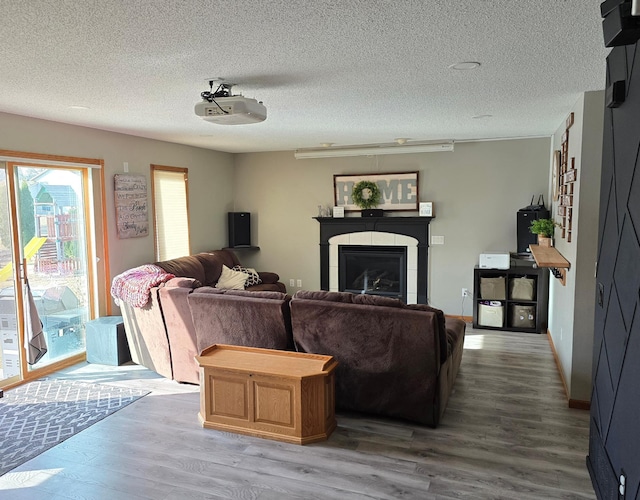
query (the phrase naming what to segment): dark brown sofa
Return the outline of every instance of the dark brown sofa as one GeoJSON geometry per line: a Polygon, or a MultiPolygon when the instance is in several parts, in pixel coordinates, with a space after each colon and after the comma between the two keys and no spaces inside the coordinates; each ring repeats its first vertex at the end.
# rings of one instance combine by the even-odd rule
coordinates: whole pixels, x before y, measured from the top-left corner
{"type": "MultiPolygon", "coordinates": [[[[120,304],[133,361],[153,370],[162,375],[180,382],[199,383],[199,369],[194,357],[199,353],[197,337],[187,298],[194,290],[204,285],[214,287],[220,277],[223,265],[231,268],[241,264],[233,251],[222,249],[155,263],[158,267],[177,277],[150,289],[150,301],[142,308],[131,306],[125,302],[120,304]]],[[[257,272],[263,283],[246,288],[252,292],[270,291],[286,293],[286,286],[279,281],[279,275],[271,272],[257,272]]]]}
{"type": "Polygon", "coordinates": [[[465,329],[465,323],[459,319],[445,318],[442,311],[423,305],[404,305],[400,300],[370,295],[356,295],[340,292],[320,292],[298,291],[290,302],[294,342],[299,351],[332,355],[339,361],[336,376],[336,406],[340,409],[371,413],[409,420],[436,427],[443,414],[461,362],[465,329]]]}

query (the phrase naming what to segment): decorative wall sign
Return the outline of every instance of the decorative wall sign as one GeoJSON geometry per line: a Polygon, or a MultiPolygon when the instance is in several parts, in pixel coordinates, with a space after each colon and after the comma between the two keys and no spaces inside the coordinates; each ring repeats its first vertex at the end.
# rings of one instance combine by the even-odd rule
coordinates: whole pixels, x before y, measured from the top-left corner
{"type": "Polygon", "coordinates": [[[560,186],[560,174],[561,154],[561,150],[555,150],[553,158],[552,179],[552,187],[553,191],[552,196],[553,201],[557,201],[559,196],[560,186]]]}
{"type": "Polygon", "coordinates": [[[114,191],[115,199],[117,232],[119,239],[148,236],[149,230],[147,192],[147,178],[143,175],[116,174],[114,177],[114,191]]]}
{"type": "Polygon", "coordinates": [[[572,222],[574,183],[577,179],[577,171],[575,165],[575,157],[572,157],[569,165],[569,158],[568,154],[569,148],[569,128],[574,124],[574,113],[571,113],[566,120],[566,130],[562,137],[561,151],[560,156],[560,165],[558,177],[558,197],[559,205],[557,211],[558,215],[562,217],[562,237],[567,239],[567,242],[571,242],[572,232],[572,222]]]}
{"type": "Polygon", "coordinates": [[[432,217],[433,215],[433,202],[420,202],[419,205],[419,215],[422,216],[432,217]]]}
{"type": "Polygon", "coordinates": [[[335,205],[341,207],[346,211],[356,211],[360,210],[353,200],[352,192],[354,185],[363,180],[375,182],[379,188],[382,196],[381,202],[376,207],[388,211],[417,211],[419,197],[418,188],[418,171],[415,172],[392,173],[380,174],[334,175],[334,189],[335,205]]]}

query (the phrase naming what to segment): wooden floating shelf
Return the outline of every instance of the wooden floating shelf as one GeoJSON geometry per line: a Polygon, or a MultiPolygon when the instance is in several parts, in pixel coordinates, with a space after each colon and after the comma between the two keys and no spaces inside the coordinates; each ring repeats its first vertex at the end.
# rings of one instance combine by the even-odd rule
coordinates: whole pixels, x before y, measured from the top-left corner
{"type": "Polygon", "coordinates": [[[529,247],[538,267],[549,268],[554,276],[560,280],[564,287],[566,284],[566,271],[570,268],[570,264],[556,248],[531,244],[529,247]]]}
{"type": "Polygon", "coordinates": [[[531,244],[530,247],[531,252],[538,266],[541,267],[570,268],[570,264],[555,247],[547,247],[531,244]]]}

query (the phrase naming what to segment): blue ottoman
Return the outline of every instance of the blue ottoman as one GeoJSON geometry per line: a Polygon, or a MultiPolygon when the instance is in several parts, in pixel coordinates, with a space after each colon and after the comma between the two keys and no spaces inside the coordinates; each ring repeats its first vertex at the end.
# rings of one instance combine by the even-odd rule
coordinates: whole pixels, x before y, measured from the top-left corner
{"type": "Polygon", "coordinates": [[[87,362],[107,365],[118,366],[126,362],[131,361],[131,356],[125,332],[123,320],[122,316],[110,316],[99,318],[86,323],[86,354],[87,362]]]}

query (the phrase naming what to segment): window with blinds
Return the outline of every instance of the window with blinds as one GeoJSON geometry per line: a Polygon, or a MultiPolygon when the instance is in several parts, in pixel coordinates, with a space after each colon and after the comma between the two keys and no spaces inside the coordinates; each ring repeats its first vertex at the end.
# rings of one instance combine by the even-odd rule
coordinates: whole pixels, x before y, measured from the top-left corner
{"type": "Polygon", "coordinates": [[[152,175],[152,187],[154,210],[155,244],[156,260],[161,261],[181,257],[190,254],[188,205],[187,168],[180,168],[151,165],[152,175]]]}

